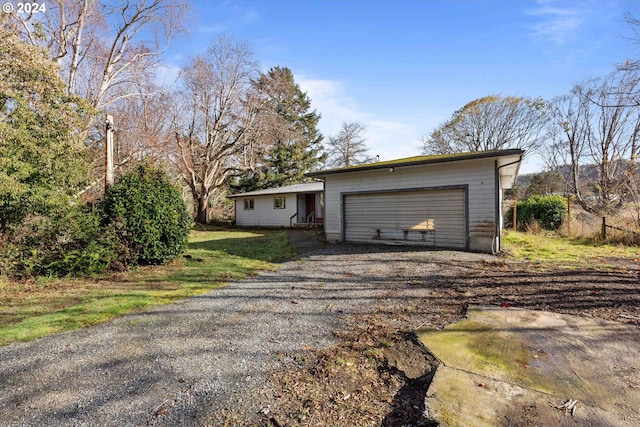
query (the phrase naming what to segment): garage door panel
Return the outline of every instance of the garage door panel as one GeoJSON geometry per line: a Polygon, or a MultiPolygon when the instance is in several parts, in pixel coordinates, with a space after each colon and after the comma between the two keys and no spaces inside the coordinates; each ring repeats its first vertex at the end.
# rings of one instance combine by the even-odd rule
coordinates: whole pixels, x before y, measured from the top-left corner
{"type": "Polygon", "coordinates": [[[344,201],[345,241],[356,242],[392,241],[447,247],[466,247],[466,232],[465,189],[455,189],[453,190],[434,190],[387,193],[377,193],[346,195],[344,201]],[[434,229],[423,232],[417,231],[403,232],[415,227],[424,226],[428,220],[434,229]]]}

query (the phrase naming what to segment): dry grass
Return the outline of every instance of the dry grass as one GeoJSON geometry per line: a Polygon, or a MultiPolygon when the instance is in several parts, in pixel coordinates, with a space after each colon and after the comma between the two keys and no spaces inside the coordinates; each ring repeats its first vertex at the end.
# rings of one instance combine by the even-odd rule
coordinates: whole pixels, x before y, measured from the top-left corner
{"type": "MultiPolygon", "coordinates": [[[[597,239],[601,237],[602,227],[602,216],[591,214],[578,207],[572,207],[571,221],[566,221],[558,231],[558,234],[564,237],[591,239],[597,239]]],[[[607,231],[609,243],[616,243],[632,245],[639,245],[638,235],[634,236],[632,232],[640,233],[640,218],[637,217],[638,213],[635,207],[627,207],[616,214],[607,217],[605,222],[609,225],[630,231],[626,232],[609,228],[607,231]]]]}
{"type": "Polygon", "coordinates": [[[525,261],[551,263],[557,266],[604,266],[611,265],[610,260],[627,260],[632,264],[640,259],[640,247],[615,244],[604,242],[599,239],[592,239],[561,237],[551,232],[540,232],[536,234],[515,232],[505,232],[503,239],[503,247],[509,258],[525,261]]]}

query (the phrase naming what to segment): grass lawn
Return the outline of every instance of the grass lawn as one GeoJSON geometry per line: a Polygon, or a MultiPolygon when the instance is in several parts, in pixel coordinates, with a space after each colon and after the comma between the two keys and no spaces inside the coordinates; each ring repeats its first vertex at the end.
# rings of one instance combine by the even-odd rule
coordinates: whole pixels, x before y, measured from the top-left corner
{"type": "Polygon", "coordinates": [[[27,341],[55,333],[102,323],[131,312],[156,305],[168,303],[224,286],[226,282],[243,278],[262,270],[275,268],[275,264],[294,257],[295,253],[284,231],[192,231],[186,255],[164,266],[141,267],[133,271],[92,278],[49,279],[43,278],[33,281],[14,282],[0,277],[0,346],[17,341],[27,341]]]}
{"type": "Polygon", "coordinates": [[[512,259],[535,262],[549,262],[566,266],[579,265],[598,267],[608,267],[613,260],[628,260],[636,263],[640,262],[640,247],[632,246],[615,245],[581,239],[559,237],[551,233],[531,234],[509,231],[503,235],[502,242],[505,250],[512,259]]]}

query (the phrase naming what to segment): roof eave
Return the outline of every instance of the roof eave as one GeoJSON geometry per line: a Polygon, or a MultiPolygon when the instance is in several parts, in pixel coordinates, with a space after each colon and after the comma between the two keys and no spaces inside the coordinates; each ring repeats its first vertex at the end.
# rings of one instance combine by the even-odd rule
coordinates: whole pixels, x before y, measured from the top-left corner
{"type": "Polygon", "coordinates": [[[499,150],[476,153],[470,153],[467,155],[454,155],[449,157],[445,157],[396,163],[372,164],[364,165],[359,167],[355,167],[324,170],[326,171],[311,172],[306,174],[307,177],[312,177],[317,178],[337,174],[355,172],[392,168],[442,163],[447,163],[457,161],[500,157],[516,155],[522,156],[525,150],[519,149],[509,149],[507,150],[499,150]]]}
{"type": "Polygon", "coordinates": [[[518,156],[514,156],[513,160],[506,160],[506,163],[498,166],[500,173],[501,185],[503,189],[512,189],[516,184],[517,178],[519,174],[520,168],[522,164],[523,154],[518,156]]]}

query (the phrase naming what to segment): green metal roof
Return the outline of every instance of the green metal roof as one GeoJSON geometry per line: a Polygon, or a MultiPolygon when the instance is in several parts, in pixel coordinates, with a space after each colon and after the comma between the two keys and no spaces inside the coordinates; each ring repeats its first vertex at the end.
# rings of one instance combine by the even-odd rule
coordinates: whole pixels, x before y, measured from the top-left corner
{"type": "Polygon", "coordinates": [[[382,169],[391,167],[414,166],[419,165],[441,163],[466,160],[488,158],[502,157],[518,155],[520,156],[524,154],[524,150],[520,149],[506,149],[502,150],[495,150],[479,152],[469,152],[450,154],[422,156],[417,156],[386,161],[340,168],[328,169],[315,172],[307,173],[306,176],[313,177],[319,177],[327,175],[370,170],[382,169]]]}

